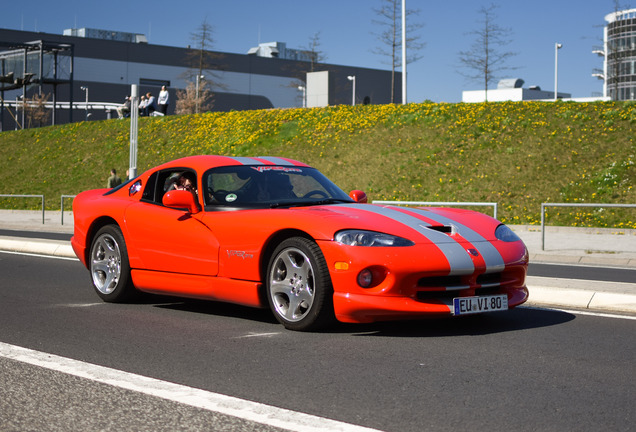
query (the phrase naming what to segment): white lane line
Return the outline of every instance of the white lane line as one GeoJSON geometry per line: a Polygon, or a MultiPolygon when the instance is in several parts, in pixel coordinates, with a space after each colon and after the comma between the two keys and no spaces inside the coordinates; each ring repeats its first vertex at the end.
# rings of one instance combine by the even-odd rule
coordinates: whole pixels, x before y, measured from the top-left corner
{"type": "Polygon", "coordinates": [[[539,310],[547,310],[563,312],[567,313],[583,315],[600,317],[607,318],[624,319],[629,320],[636,320],[636,316],[614,314],[595,312],[581,310],[571,309],[567,309],[546,307],[524,306],[519,306],[519,308],[539,310]]]}
{"type": "Polygon", "coordinates": [[[0,356],[22,362],[117,387],[130,390],[199,408],[271,426],[299,432],[381,432],[377,430],[271,406],[177,384],[58,356],[0,342],[0,356]]]}
{"type": "Polygon", "coordinates": [[[249,332],[251,333],[249,333],[245,335],[234,337],[234,339],[244,338],[261,337],[269,337],[278,335],[282,334],[279,332],[259,333],[249,332]]]}

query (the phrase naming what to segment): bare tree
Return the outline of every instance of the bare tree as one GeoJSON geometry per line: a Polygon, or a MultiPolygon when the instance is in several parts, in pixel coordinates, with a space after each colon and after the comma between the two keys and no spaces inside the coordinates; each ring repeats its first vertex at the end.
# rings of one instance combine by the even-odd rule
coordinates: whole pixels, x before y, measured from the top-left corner
{"type": "Polygon", "coordinates": [[[47,123],[50,115],[50,111],[45,105],[51,95],[47,93],[48,94],[35,94],[29,101],[28,97],[24,106],[26,117],[28,124],[28,129],[34,126],[41,127],[47,123]]]}
{"type": "MultiPolygon", "coordinates": [[[[401,8],[401,0],[381,0],[383,5],[378,9],[373,9],[380,19],[372,20],[373,24],[379,25],[383,30],[376,35],[382,46],[375,48],[372,53],[380,55],[389,59],[383,63],[391,65],[391,103],[395,103],[395,77],[396,69],[402,65],[401,50],[402,45],[401,8]]],[[[408,52],[406,60],[406,64],[414,62],[421,58],[419,52],[425,45],[417,31],[423,27],[423,24],[410,22],[408,18],[419,14],[420,10],[414,10],[406,9],[407,24],[406,29],[407,36],[406,41],[408,52]]]]}
{"type": "Polygon", "coordinates": [[[200,82],[198,93],[194,82],[189,82],[185,90],[177,90],[177,100],[175,110],[176,114],[192,114],[200,112],[204,112],[212,110],[213,106],[213,96],[212,92],[208,90],[206,81],[200,82]]]}
{"type": "MultiPolygon", "coordinates": [[[[293,88],[302,88],[306,86],[306,77],[308,72],[316,72],[320,68],[320,64],[324,62],[327,57],[325,53],[319,49],[321,44],[320,39],[320,32],[317,32],[309,37],[308,45],[301,48],[301,52],[306,55],[309,59],[308,61],[301,60],[289,63],[282,67],[286,70],[294,77],[294,80],[283,86],[293,88]]],[[[305,100],[303,100],[304,93],[298,93],[297,98],[301,100],[301,104],[304,106],[305,100]]]]}
{"type": "Polygon", "coordinates": [[[517,69],[506,65],[507,61],[517,53],[510,51],[503,51],[504,47],[511,43],[512,30],[500,26],[495,22],[496,18],[495,11],[499,6],[494,3],[487,7],[481,7],[478,12],[481,17],[481,27],[468,33],[475,38],[470,50],[459,52],[459,60],[461,64],[468,72],[460,74],[472,81],[483,81],[486,94],[486,102],[489,84],[496,80],[500,72],[517,69]]]}
{"type": "Polygon", "coordinates": [[[316,32],[310,37],[308,46],[303,48],[310,58],[310,72],[314,72],[315,68],[318,63],[322,63],[326,60],[327,56],[323,52],[319,50],[320,44],[320,32],[316,32]]]}
{"type": "MultiPolygon", "coordinates": [[[[213,29],[212,25],[208,23],[206,17],[195,32],[191,33],[192,48],[188,50],[185,60],[189,68],[185,73],[185,78],[188,82],[188,88],[192,83],[193,93],[187,90],[177,92],[177,97],[194,97],[193,113],[197,113],[204,110],[204,106],[211,110],[213,105],[212,101],[202,98],[204,87],[206,91],[207,98],[213,98],[213,93],[209,88],[214,87],[221,88],[225,87],[220,82],[220,78],[214,71],[222,68],[221,62],[223,55],[209,50],[214,46],[213,29]]],[[[187,102],[181,105],[188,106],[193,105],[187,102]]]]}

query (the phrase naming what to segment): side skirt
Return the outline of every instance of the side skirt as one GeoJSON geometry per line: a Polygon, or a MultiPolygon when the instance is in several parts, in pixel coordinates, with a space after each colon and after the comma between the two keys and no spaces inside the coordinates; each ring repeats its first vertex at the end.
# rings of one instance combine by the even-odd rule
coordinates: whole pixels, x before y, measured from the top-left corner
{"type": "Polygon", "coordinates": [[[262,308],[267,307],[267,302],[262,299],[260,295],[262,283],[258,282],[187,274],[179,274],[133,269],[131,273],[134,286],[138,290],[155,294],[228,302],[246,306],[262,308]]]}

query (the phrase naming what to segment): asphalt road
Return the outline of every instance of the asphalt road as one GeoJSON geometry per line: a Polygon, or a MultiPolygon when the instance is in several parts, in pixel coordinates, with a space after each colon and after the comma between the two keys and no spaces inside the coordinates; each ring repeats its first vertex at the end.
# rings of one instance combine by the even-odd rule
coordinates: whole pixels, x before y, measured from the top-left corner
{"type": "MultiPolygon", "coordinates": [[[[284,330],[267,311],[208,302],[151,297],[137,304],[119,305],[101,303],[91,289],[88,272],[76,261],[0,253],[0,342],[282,408],[386,431],[452,431],[469,429],[494,431],[633,430],[636,414],[633,407],[636,378],[636,320],[527,308],[487,315],[449,319],[363,325],[342,325],[327,333],[297,333],[284,330]]],[[[0,430],[277,430],[239,419],[68,375],[0,357],[0,430]]]]}

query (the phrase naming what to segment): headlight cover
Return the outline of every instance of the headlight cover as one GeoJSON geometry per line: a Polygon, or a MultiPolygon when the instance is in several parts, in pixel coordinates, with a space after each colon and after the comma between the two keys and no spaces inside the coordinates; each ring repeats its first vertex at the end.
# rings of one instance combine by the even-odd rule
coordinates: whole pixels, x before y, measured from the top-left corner
{"type": "Polygon", "coordinates": [[[499,240],[506,242],[513,242],[521,240],[519,236],[515,233],[505,224],[501,224],[496,228],[495,233],[495,237],[499,240]]]}
{"type": "Polygon", "coordinates": [[[408,246],[413,246],[414,242],[404,238],[383,233],[371,231],[350,229],[337,232],[335,236],[335,241],[350,246],[361,246],[374,247],[381,246],[385,247],[408,246]]]}

